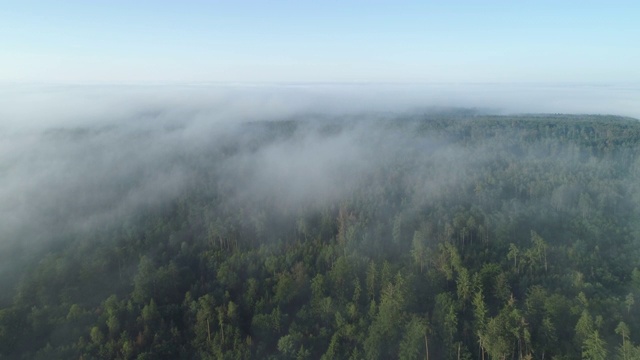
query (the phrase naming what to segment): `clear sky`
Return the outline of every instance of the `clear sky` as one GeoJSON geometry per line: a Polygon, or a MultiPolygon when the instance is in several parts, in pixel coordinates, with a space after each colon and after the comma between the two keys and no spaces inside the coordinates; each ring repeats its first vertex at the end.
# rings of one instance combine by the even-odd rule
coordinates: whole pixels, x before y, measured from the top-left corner
{"type": "Polygon", "coordinates": [[[640,83],[640,1],[399,1],[355,0],[327,1],[284,0],[226,1],[185,0],[165,1],[159,0],[0,1],[0,82],[126,83],[149,82],[451,82],[525,82],[640,83]]]}

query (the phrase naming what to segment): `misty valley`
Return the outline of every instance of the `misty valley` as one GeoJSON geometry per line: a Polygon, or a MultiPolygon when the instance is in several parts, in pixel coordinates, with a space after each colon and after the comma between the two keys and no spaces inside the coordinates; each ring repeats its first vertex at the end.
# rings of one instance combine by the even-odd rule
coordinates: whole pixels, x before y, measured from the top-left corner
{"type": "Polygon", "coordinates": [[[0,359],[635,359],[640,359],[640,124],[637,119],[614,116],[546,114],[498,115],[467,109],[431,109],[427,111],[352,113],[348,115],[313,113],[209,125],[206,121],[175,120],[199,115],[139,112],[136,119],[88,126],[64,125],[0,136],[0,200],[0,359]]]}

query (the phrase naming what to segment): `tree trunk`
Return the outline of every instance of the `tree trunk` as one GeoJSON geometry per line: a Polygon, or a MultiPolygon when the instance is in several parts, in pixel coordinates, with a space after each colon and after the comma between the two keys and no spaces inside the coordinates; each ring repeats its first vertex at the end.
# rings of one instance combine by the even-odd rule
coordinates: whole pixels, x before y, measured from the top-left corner
{"type": "Polygon", "coordinates": [[[425,344],[426,356],[426,360],[429,360],[429,356],[428,339],[426,334],[425,336],[425,344]]]}
{"type": "Polygon", "coordinates": [[[208,343],[212,342],[211,341],[211,336],[210,327],[209,320],[207,317],[207,323],[208,339],[208,343]]]}
{"type": "Polygon", "coordinates": [[[225,343],[224,330],[222,322],[220,325],[221,334],[222,344],[224,344],[225,343]]]}

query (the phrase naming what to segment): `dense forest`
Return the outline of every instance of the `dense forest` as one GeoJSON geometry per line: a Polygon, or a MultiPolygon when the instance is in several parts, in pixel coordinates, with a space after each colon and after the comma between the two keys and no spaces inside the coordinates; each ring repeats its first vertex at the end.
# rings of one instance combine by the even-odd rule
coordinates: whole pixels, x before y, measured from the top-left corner
{"type": "MultiPolygon", "coordinates": [[[[75,224],[72,220],[94,210],[89,206],[62,207],[29,226],[43,231],[16,227],[2,233],[0,316],[0,359],[581,359],[640,359],[640,273],[640,123],[634,119],[611,116],[563,115],[486,115],[474,111],[458,110],[405,114],[363,114],[340,117],[309,115],[270,121],[249,121],[224,129],[224,133],[163,155],[161,167],[180,169],[180,187],[169,197],[144,192],[138,196],[159,197],[134,208],[75,224]]],[[[38,141],[53,144],[78,144],[79,148],[117,137],[119,126],[98,128],[57,128],[39,134],[38,141]]],[[[153,169],[136,167],[139,178],[121,179],[103,195],[123,194],[149,180],[153,169]]],[[[180,123],[160,128],[165,138],[186,132],[180,123]]],[[[144,143],[148,137],[143,128],[134,128],[126,140],[144,143]]],[[[130,155],[115,160],[125,164],[130,155]]],[[[73,197],[84,196],[80,187],[73,197]]],[[[113,140],[108,146],[124,146],[113,140]]]]}

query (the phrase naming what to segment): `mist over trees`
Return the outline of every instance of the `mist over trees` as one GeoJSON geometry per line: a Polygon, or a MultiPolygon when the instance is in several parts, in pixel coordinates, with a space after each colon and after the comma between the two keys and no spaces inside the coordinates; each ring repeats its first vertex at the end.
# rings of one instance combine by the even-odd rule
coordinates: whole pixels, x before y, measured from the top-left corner
{"type": "MultiPolygon", "coordinates": [[[[197,111],[169,105],[166,110],[136,108],[135,122],[127,110],[119,118],[83,125],[81,121],[52,124],[44,129],[11,128],[1,134],[0,245],[0,359],[248,359],[253,358],[344,359],[635,359],[640,357],[640,272],[640,124],[633,118],[592,115],[493,115],[483,111],[445,108],[415,111],[323,112],[241,111],[225,105],[197,111]],[[223,121],[231,112],[238,121],[223,121]]],[[[264,101],[279,110],[278,102],[264,101]]]]}

